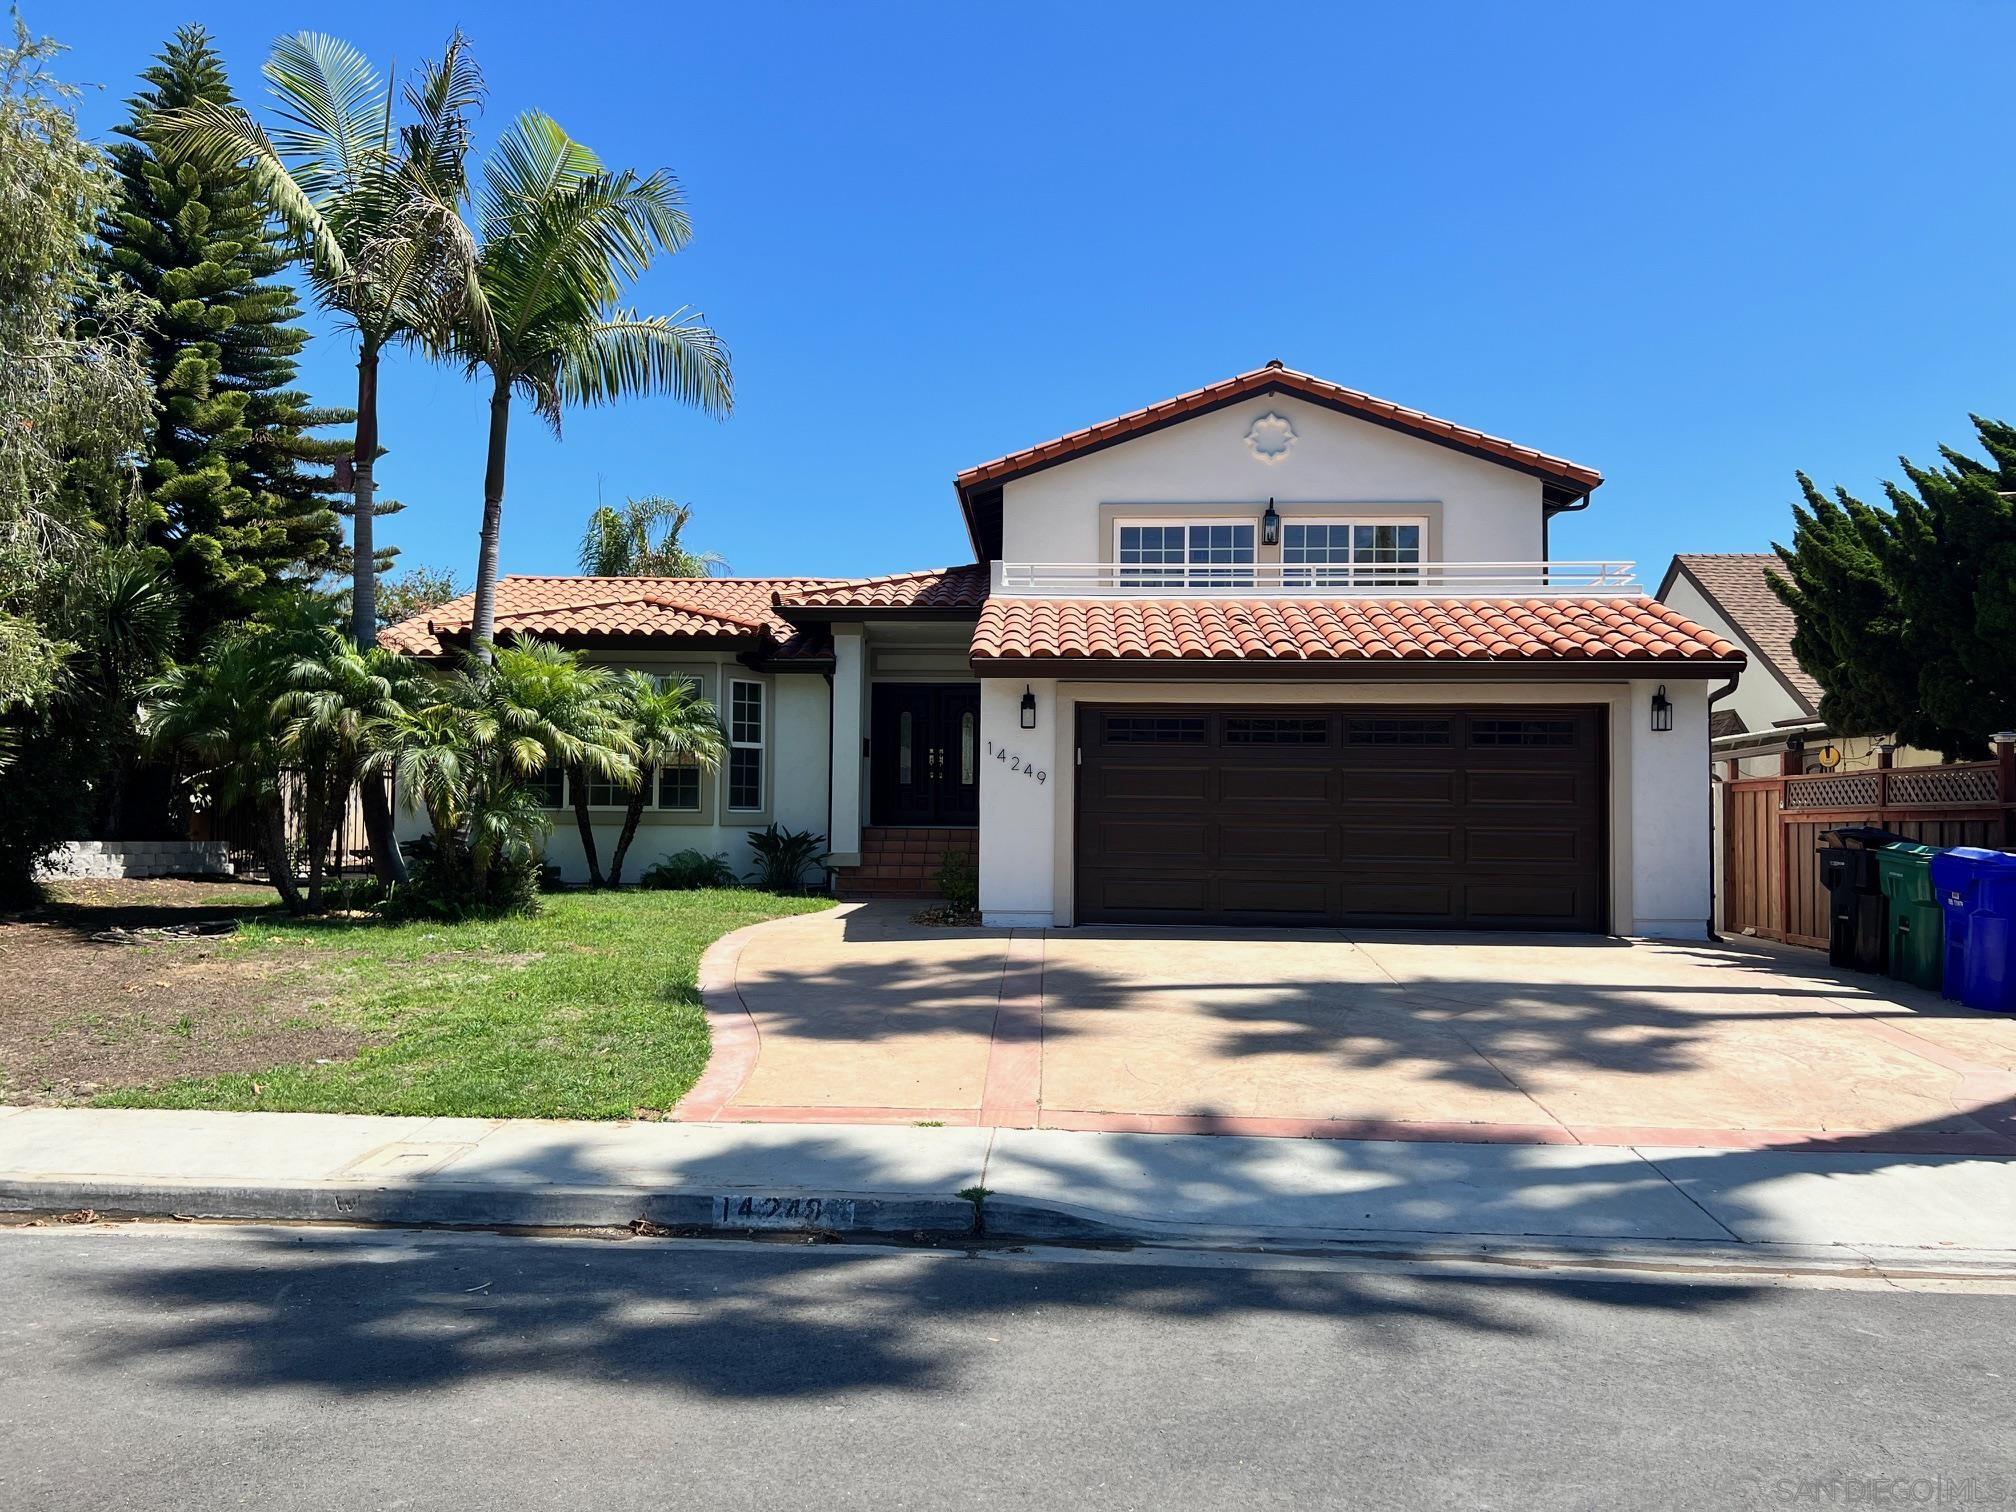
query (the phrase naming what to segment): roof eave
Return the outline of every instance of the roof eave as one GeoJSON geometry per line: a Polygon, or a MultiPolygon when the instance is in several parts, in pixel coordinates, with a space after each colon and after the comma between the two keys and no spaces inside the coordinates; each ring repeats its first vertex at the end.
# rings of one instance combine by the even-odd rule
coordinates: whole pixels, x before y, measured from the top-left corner
{"type": "Polygon", "coordinates": [[[843,606],[819,605],[779,605],[773,612],[793,625],[812,625],[836,622],[891,619],[909,621],[955,621],[976,622],[981,612],[981,606],[941,606],[865,605],[843,606]]]}
{"type": "Polygon", "coordinates": [[[1527,681],[1629,680],[1638,678],[1707,679],[1742,671],[1744,657],[1626,661],[1596,658],[1569,661],[1400,658],[1377,659],[1002,657],[971,655],[968,663],[977,676],[1066,676],[1107,680],[1182,678],[1209,680],[1268,678],[1316,680],[1527,681]]]}

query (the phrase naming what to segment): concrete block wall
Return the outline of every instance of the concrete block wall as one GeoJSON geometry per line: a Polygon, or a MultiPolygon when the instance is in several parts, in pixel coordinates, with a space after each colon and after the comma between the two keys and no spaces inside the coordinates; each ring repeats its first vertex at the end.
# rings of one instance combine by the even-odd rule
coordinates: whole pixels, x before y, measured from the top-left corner
{"type": "Polygon", "coordinates": [[[169,876],[231,876],[228,845],[221,841],[75,841],[66,843],[45,862],[38,875],[47,880],[143,878],[169,876]]]}

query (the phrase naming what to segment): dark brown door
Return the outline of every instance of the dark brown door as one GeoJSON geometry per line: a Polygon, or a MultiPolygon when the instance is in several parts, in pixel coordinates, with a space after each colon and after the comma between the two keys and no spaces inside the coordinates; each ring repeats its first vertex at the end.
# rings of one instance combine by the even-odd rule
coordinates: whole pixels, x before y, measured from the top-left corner
{"type": "Polygon", "coordinates": [[[1601,930],[1606,921],[1603,711],[1583,708],[1296,708],[1105,707],[1080,710],[1075,913],[1082,923],[1327,923],[1418,927],[1601,930]]]}
{"type": "Polygon", "coordinates": [[[871,822],[884,825],[969,826],[978,823],[979,695],[978,685],[877,684],[871,694],[870,766],[871,822]]]}

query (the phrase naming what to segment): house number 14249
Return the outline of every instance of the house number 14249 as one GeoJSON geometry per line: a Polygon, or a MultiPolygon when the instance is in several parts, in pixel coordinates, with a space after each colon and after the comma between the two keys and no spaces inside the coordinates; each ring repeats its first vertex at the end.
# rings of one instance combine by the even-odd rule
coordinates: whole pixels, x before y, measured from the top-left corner
{"type": "Polygon", "coordinates": [[[1038,769],[1018,754],[1011,753],[990,740],[987,744],[987,754],[991,758],[1009,765],[1011,772],[1016,772],[1040,784],[1047,783],[1047,771],[1038,769]]]}

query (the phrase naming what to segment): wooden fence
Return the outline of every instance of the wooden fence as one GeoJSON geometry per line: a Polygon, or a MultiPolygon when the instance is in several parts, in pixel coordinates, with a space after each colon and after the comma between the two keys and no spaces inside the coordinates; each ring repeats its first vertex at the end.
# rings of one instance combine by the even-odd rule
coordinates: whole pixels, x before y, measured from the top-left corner
{"type": "Polygon", "coordinates": [[[1930,845],[2016,848],[2016,748],[2004,746],[1997,760],[1944,766],[1884,769],[1852,773],[1731,779],[1723,783],[1721,920],[1724,931],[1823,948],[1828,940],[1828,898],[1821,884],[1816,851],[1826,830],[1873,825],[1930,845]]]}
{"type": "MultiPolygon", "coordinates": [[[[250,827],[250,815],[240,813],[233,822],[220,824],[213,814],[199,811],[191,820],[191,839],[226,840],[231,846],[233,866],[240,875],[264,876],[265,858],[250,827]]],[[[368,872],[371,868],[368,839],[359,789],[352,788],[335,833],[329,863],[331,875],[368,872]]],[[[304,782],[297,773],[285,773],[282,780],[282,811],[287,847],[296,858],[297,870],[305,875],[308,843],[304,782]]],[[[397,812],[396,797],[390,778],[383,778],[391,807],[397,812]]]]}

